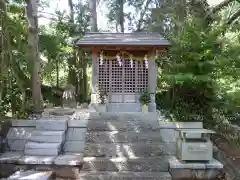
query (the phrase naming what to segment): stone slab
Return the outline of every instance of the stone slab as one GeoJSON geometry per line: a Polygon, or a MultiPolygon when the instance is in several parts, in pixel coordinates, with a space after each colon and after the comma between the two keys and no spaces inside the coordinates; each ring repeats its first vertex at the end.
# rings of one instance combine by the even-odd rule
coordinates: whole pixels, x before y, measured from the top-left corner
{"type": "Polygon", "coordinates": [[[174,156],[169,159],[169,167],[172,169],[222,169],[223,167],[222,163],[221,163],[215,159],[212,160],[208,162],[196,162],[192,163],[194,162],[188,163],[190,162],[184,162],[180,161],[177,157],[174,156]]]}
{"type": "Polygon", "coordinates": [[[137,180],[172,180],[171,175],[167,172],[83,172],[81,171],[79,178],[79,179],[98,180],[137,180]]]}
{"type": "Polygon", "coordinates": [[[88,121],[89,120],[68,120],[68,127],[71,128],[83,128],[87,127],[88,121]]]}
{"type": "Polygon", "coordinates": [[[176,122],[176,128],[181,129],[202,129],[203,127],[203,123],[201,122],[176,122]]]}
{"type": "Polygon", "coordinates": [[[59,154],[60,150],[61,149],[54,149],[56,148],[52,149],[33,149],[25,148],[24,153],[25,155],[36,156],[57,156],[59,154]]]}
{"type": "Polygon", "coordinates": [[[223,164],[217,160],[215,159],[212,160],[206,163],[206,168],[209,169],[222,169],[223,168],[223,164]]]}
{"type": "Polygon", "coordinates": [[[89,118],[90,120],[94,120],[98,121],[101,120],[118,121],[135,121],[133,120],[140,121],[157,121],[157,113],[151,112],[146,113],[138,112],[99,112],[101,113],[96,112],[92,112],[89,114],[89,118]]]}
{"type": "Polygon", "coordinates": [[[36,127],[36,120],[12,120],[11,123],[12,121],[12,126],[15,127],[36,127]]]}
{"type": "Polygon", "coordinates": [[[53,174],[53,172],[51,171],[46,172],[34,171],[18,171],[16,172],[12,175],[9,177],[8,176],[8,180],[50,180],[53,174]]]}
{"type": "Polygon", "coordinates": [[[10,128],[7,134],[7,139],[10,140],[27,140],[31,137],[32,133],[35,129],[36,128],[28,127],[13,127],[11,128],[10,128]]]}
{"type": "Polygon", "coordinates": [[[66,135],[66,140],[69,141],[84,141],[85,139],[86,134],[87,130],[87,128],[68,128],[66,135]]]}
{"type": "Polygon", "coordinates": [[[176,142],[177,138],[179,137],[179,133],[174,129],[161,129],[160,132],[160,136],[163,142],[176,142]]]}
{"type": "Polygon", "coordinates": [[[30,139],[31,141],[38,142],[55,143],[60,143],[64,141],[65,139],[65,131],[33,131],[32,135],[30,139]]]}
{"type": "Polygon", "coordinates": [[[172,169],[206,169],[206,164],[204,163],[198,162],[194,163],[196,162],[192,163],[194,162],[182,162],[174,156],[170,158],[169,159],[169,168],[172,169]]]}
{"type": "Polygon", "coordinates": [[[159,132],[147,132],[143,133],[131,132],[111,131],[107,131],[97,132],[92,131],[86,133],[86,142],[95,143],[113,143],[111,142],[120,143],[124,143],[143,142],[147,143],[150,142],[156,142],[161,143],[162,141],[161,137],[159,132]]]}
{"type": "Polygon", "coordinates": [[[23,156],[23,152],[6,152],[0,155],[0,163],[13,163],[18,162],[21,157],[23,156]]]}
{"type": "Polygon", "coordinates": [[[60,151],[61,143],[43,143],[31,142],[27,142],[25,146],[25,150],[24,151],[25,155],[32,155],[36,156],[34,155],[51,156],[56,156],[58,155],[60,151]]]}
{"type": "Polygon", "coordinates": [[[61,144],[62,143],[42,143],[32,142],[28,142],[25,147],[31,149],[56,149],[60,148],[61,144]]]}
{"type": "Polygon", "coordinates": [[[221,170],[217,169],[183,169],[170,169],[170,171],[169,171],[172,177],[172,179],[177,180],[191,180],[195,179],[200,180],[210,180],[225,179],[224,174],[221,170]]]}
{"type": "Polygon", "coordinates": [[[80,153],[84,151],[85,145],[85,141],[66,141],[64,145],[64,152],[80,153]]]}
{"type": "Polygon", "coordinates": [[[25,145],[27,140],[13,140],[9,139],[11,140],[7,140],[7,144],[8,144],[10,150],[13,151],[24,151],[25,145]]]}
{"type": "Polygon", "coordinates": [[[38,120],[36,124],[36,130],[42,130],[57,131],[65,131],[67,128],[67,120],[38,120]]]}
{"type": "Polygon", "coordinates": [[[54,160],[54,164],[57,165],[61,165],[72,166],[81,165],[83,162],[83,154],[62,154],[64,155],[60,155],[54,160]]]}
{"type": "Polygon", "coordinates": [[[160,121],[159,124],[160,128],[165,129],[176,129],[176,124],[173,122],[166,122],[160,121]]]}
{"type": "Polygon", "coordinates": [[[31,155],[26,155],[22,156],[20,159],[19,157],[18,163],[21,164],[25,164],[40,165],[49,165],[53,164],[54,161],[57,156],[47,156],[35,155],[37,156],[31,155]]]}
{"type": "Polygon", "coordinates": [[[107,143],[103,143],[99,144],[95,143],[86,143],[85,146],[85,150],[84,152],[85,156],[107,157],[131,157],[129,158],[138,157],[149,157],[165,155],[176,155],[176,144],[174,143],[163,143],[159,144],[149,143],[130,143],[132,144],[126,143],[110,143],[112,144],[107,143]]]}
{"type": "Polygon", "coordinates": [[[115,171],[120,172],[124,171],[145,172],[168,172],[168,156],[159,156],[157,157],[147,157],[127,158],[122,157],[114,158],[110,158],[90,157],[84,157],[83,161],[84,161],[83,167],[82,170],[85,171],[115,171]]]}
{"type": "Polygon", "coordinates": [[[104,121],[106,120],[94,121],[90,120],[88,123],[88,131],[123,131],[128,132],[126,131],[139,132],[147,132],[149,131],[154,132],[159,132],[161,128],[160,129],[159,125],[157,121],[147,121],[149,120],[143,121],[104,121]]]}

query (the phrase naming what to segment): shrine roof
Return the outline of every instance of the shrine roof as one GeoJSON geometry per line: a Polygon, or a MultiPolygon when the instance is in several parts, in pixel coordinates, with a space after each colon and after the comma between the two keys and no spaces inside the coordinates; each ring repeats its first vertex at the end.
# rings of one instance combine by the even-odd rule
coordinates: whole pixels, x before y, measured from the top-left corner
{"type": "Polygon", "coordinates": [[[169,41],[163,38],[159,33],[151,32],[135,32],[133,33],[88,33],[79,40],[76,44],[78,46],[99,46],[103,45],[114,46],[128,46],[132,45],[143,46],[170,46],[170,45],[169,41]]]}

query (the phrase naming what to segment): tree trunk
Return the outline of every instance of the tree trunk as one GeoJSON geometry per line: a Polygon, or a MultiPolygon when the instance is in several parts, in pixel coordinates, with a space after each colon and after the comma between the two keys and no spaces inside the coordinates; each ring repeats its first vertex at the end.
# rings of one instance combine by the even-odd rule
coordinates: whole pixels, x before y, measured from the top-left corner
{"type": "Polygon", "coordinates": [[[90,0],[90,4],[91,16],[91,32],[98,32],[97,19],[97,4],[96,0],[90,0]]]}
{"type": "Polygon", "coordinates": [[[124,0],[119,0],[120,9],[119,16],[119,22],[122,34],[124,31],[124,0]]]}
{"type": "MultiPolygon", "coordinates": [[[[76,52],[74,48],[72,48],[72,55],[73,56],[69,57],[68,62],[68,69],[69,67],[68,74],[68,84],[71,84],[76,87],[77,85],[77,79],[76,75],[77,77],[76,70],[76,52]]],[[[72,0],[68,0],[68,2],[70,13],[70,22],[69,20],[70,24],[70,31],[69,33],[70,37],[73,37],[75,32],[74,17],[74,13],[73,2],[72,0]]]]}
{"type": "Polygon", "coordinates": [[[41,91],[40,69],[40,61],[38,45],[39,42],[38,31],[37,2],[38,4],[37,0],[26,0],[27,5],[26,10],[27,10],[28,30],[28,55],[30,67],[32,67],[31,72],[32,90],[33,110],[34,113],[41,113],[43,110],[43,101],[41,91]]]}

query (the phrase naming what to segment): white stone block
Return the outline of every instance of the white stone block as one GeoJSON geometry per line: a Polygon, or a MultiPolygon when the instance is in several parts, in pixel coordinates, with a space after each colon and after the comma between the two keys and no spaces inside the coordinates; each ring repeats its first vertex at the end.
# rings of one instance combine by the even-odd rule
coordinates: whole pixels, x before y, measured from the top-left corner
{"type": "Polygon", "coordinates": [[[178,137],[178,132],[174,129],[161,129],[160,132],[160,136],[163,142],[176,142],[176,140],[178,137]]]}
{"type": "Polygon", "coordinates": [[[174,156],[170,158],[169,159],[169,165],[170,169],[206,169],[206,164],[202,162],[203,163],[199,162],[182,162],[174,156]]]}
{"type": "Polygon", "coordinates": [[[11,123],[12,121],[12,126],[15,127],[35,127],[36,125],[36,120],[12,120],[11,123]]]}
{"type": "Polygon", "coordinates": [[[68,123],[68,127],[73,128],[77,127],[78,128],[83,128],[87,127],[88,121],[89,120],[69,120],[68,123]]]}
{"type": "Polygon", "coordinates": [[[57,156],[59,153],[60,151],[61,150],[56,148],[52,149],[48,149],[50,148],[46,149],[35,149],[25,148],[25,152],[24,150],[25,155],[40,156],[57,156]]]}
{"type": "Polygon", "coordinates": [[[163,121],[159,122],[159,124],[160,128],[165,129],[176,129],[176,124],[172,122],[164,122],[163,121]]]}
{"type": "Polygon", "coordinates": [[[183,129],[199,129],[197,128],[202,129],[203,127],[203,123],[201,122],[176,122],[176,128],[183,129]]]}
{"type": "Polygon", "coordinates": [[[43,130],[58,131],[65,131],[67,128],[67,121],[65,120],[38,120],[36,124],[36,130],[43,130]]]}
{"type": "Polygon", "coordinates": [[[87,128],[68,128],[66,138],[67,141],[84,141],[85,139],[86,134],[87,130],[87,128]]]}
{"type": "Polygon", "coordinates": [[[84,152],[85,144],[85,142],[83,141],[66,141],[64,145],[64,152],[66,152],[79,153],[84,152]]]}
{"type": "Polygon", "coordinates": [[[65,131],[34,131],[32,134],[31,138],[29,139],[32,141],[39,142],[56,143],[60,143],[64,141],[65,139],[65,131]]]}
{"type": "Polygon", "coordinates": [[[25,147],[29,149],[56,149],[60,148],[61,144],[62,143],[42,143],[32,142],[28,142],[25,147]]]}
{"type": "Polygon", "coordinates": [[[64,165],[71,166],[80,165],[84,162],[82,161],[83,159],[83,154],[62,154],[64,155],[60,155],[54,160],[54,164],[59,165],[64,165]]]}
{"type": "Polygon", "coordinates": [[[57,156],[42,156],[36,155],[38,156],[24,155],[26,156],[22,156],[19,160],[19,163],[22,164],[37,164],[41,165],[42,164],[46,164],[48,165],[53,164],[54,161],[57,156]]]}
{"type": "Polygon", "coordinates": [[[28,127],[13,127],[11,128],[10,128],[7,135],[7,139],[10,140],[10,139],[13,140],[19,139],[23,140],[27,140],[31,137],[32,133],[35,129],[36,128],[28,127]]]}
{"type": "Polygon", "coordinates": [[[215,159],[213,159],[207,163],[206,164],[206,168],[209,169],[222,169],[223,168],[223,164],[217,160],[215,159]]]}
{"type": "Polygon", "coordinates": [[[24,151],[25,146],[26,142],[26,140],[7,140],[8,145],[11,151],[24,151]]]}
{"type": "Polygon", "coordinates": [[[52,176],[53,172],[51,171],[46,172],[34,171],[18,171],[16,172],[12,175],[9,177],[8,176],[8,180],[50,180],[50,179],[52,176]]]}

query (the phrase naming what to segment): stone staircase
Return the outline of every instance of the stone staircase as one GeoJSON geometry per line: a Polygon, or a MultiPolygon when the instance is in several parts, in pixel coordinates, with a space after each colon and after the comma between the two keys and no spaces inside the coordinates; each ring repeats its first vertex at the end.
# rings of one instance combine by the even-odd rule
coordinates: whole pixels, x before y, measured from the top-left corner
{"type": "Polygon", "coordinates": [[[29,155],[34,156],[34,155],[39,156],[58,156],[62,148],[62,144],[64,143],[65,139],[65,132],[67,129],[67,120],[46,120],[42,119],[44,120],[37,120],[36,123],[36,130],[33,131],[31,136],[27,142],[25,146],[24,153],[25,155],[29,155]]]}
{"type": "Polygon", "coordinates": [[[85,180],[118,180],[122,179],[127,180],[168,180],[172,178],[168,171],[168,160],[170,155],[175,154],[174,148],[167,145],[162,141],[160,133],[160,127],[155,115],[139,113],[127,113],[129,114],[122,113],[118,115],[115,113],[100,113],[100,115],[91,116],[88,121],[87,127],[87,131],[85,139],[85,145],[83,163],[83,167],[80,174],[80,179],[85,180]]]}

